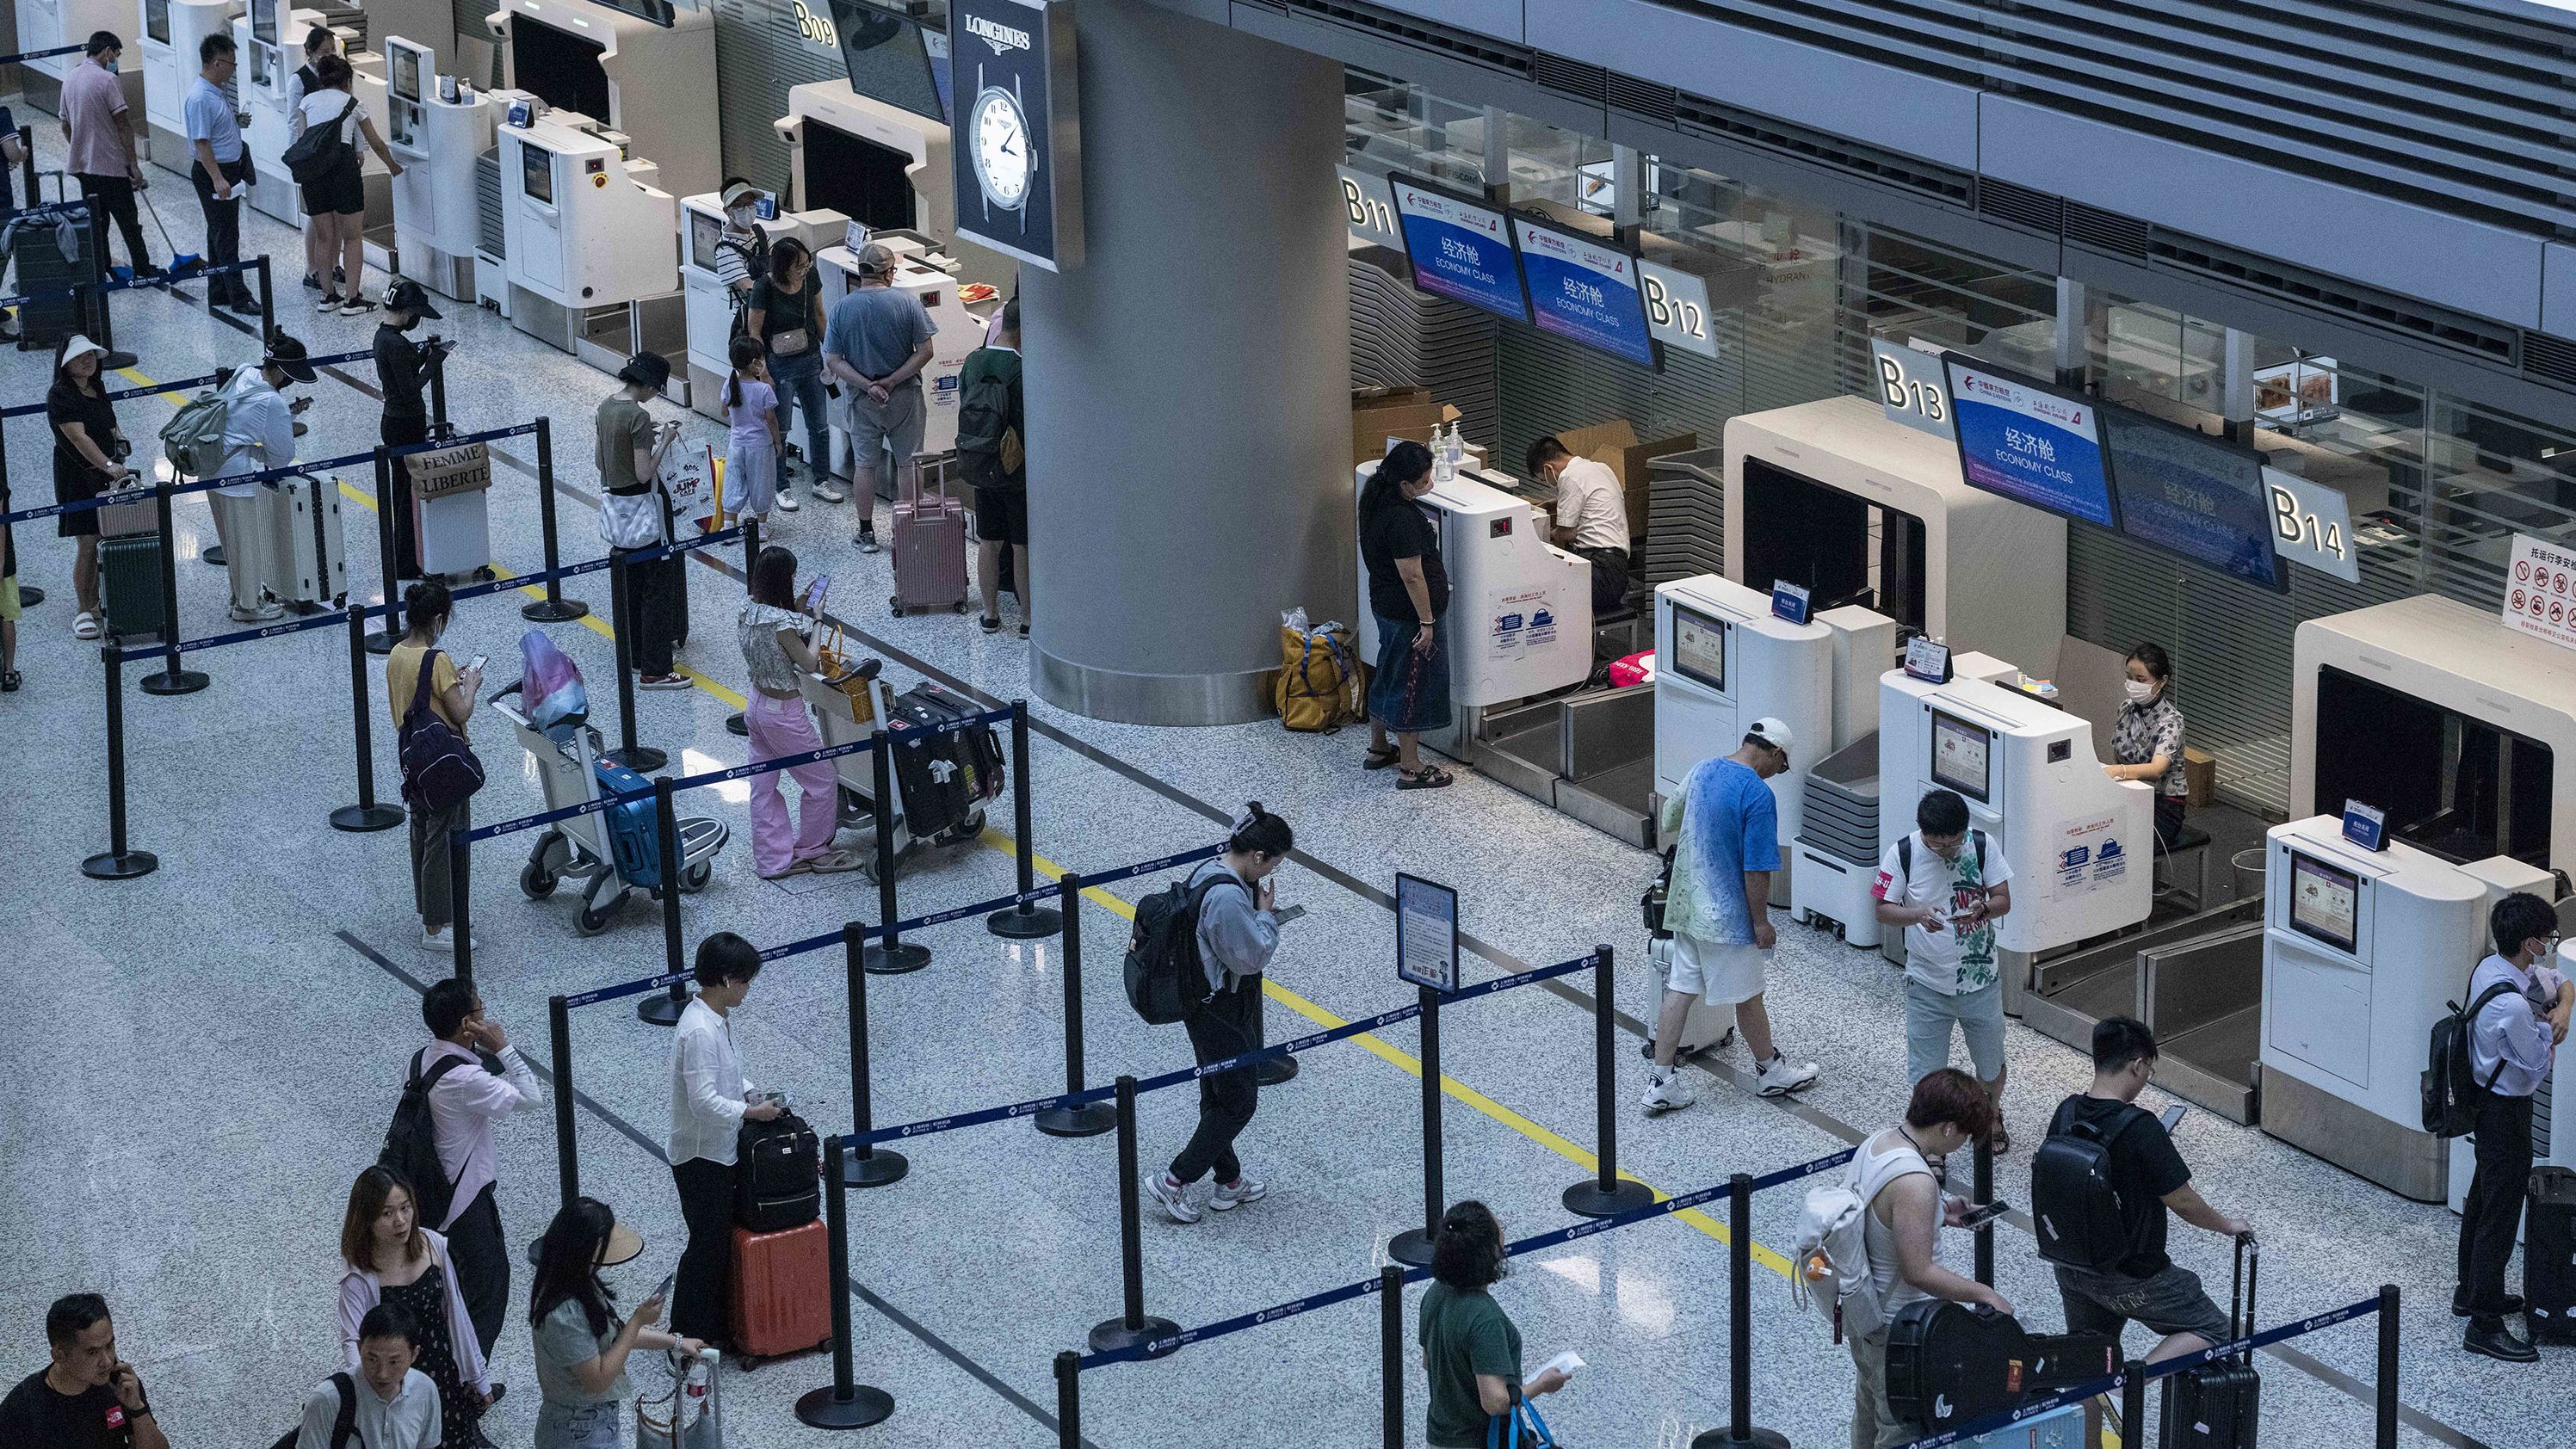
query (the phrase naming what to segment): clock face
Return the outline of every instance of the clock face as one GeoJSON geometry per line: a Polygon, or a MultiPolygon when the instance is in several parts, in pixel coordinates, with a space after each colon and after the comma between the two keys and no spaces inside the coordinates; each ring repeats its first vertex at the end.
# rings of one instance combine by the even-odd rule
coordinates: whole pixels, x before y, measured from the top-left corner
{"type": "Polygon", "coordinates": [[[1027,202],[1034,167],[1030,132],[1018,100],[1006,91],[988,88],[977,98],[969,120],[973,162],[980,182],[992,205],[1016,210],[1027,202]]]}

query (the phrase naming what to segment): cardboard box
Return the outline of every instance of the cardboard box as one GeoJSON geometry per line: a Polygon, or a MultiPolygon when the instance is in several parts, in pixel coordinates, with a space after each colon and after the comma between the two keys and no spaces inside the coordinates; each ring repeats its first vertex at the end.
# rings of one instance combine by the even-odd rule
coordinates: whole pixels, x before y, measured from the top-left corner
{"type": "Polygon", "coordinates": [[[1461,415],[1455,407],[1436,402],[1424,387],[1354,389],[1352,393],[1352,458],[1354,466],[1383,458],[1390,435],[1426,443],[1434,429],[1459,420],[1461,415]]]}
{"type": "Polygon", "coordinates": [[[2215,765],[2214,756],[2208,752],[2187,745],[2184,754],[2184,767],[2186,779],[2186,805],[2196,810],[2208,807],[2213,802],[2215,765]]]}
{"type": "Polygon", "coordinates": [[[1632,538],[1644,537],[1648,520],[1648,461],[1654,458],[1699,448],[1696,432],[1685,432],[1646,442],[1639,441],[1632,425],[1624,419],[1559,432],[1556,436],[1573,454],[1605,464],[1621,482],[1632,538]]]}

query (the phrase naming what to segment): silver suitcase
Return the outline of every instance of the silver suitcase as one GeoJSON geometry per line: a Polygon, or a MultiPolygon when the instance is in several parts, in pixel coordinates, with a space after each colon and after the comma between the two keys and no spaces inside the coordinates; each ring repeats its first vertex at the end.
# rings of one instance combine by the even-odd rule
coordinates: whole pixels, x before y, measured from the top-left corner
{"type": "Polygon", "coordinates": [[[281,603],[313,609],[339,606],[347,594],[347,573],[339,488],[335,479],[295,474],[263,489],[271,520],[270,576],[266,581],[267,592],[281,603]]]}

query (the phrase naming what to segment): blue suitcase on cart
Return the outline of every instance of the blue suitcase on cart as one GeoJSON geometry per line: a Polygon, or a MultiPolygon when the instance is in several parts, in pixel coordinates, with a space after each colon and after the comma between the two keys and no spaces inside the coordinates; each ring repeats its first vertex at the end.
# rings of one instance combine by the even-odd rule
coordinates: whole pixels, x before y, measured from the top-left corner
{"type": "Polygon", "coordinates": [[[628,888],[657,891],[663,886],[656,807],[649,795],[652,781],[633,771],[605,760],[597,760],[594,765],[603,795],[619,795],[637,791],[648,792],[647,798],[619,803],[603,812],[618,877],[628,888]]]}

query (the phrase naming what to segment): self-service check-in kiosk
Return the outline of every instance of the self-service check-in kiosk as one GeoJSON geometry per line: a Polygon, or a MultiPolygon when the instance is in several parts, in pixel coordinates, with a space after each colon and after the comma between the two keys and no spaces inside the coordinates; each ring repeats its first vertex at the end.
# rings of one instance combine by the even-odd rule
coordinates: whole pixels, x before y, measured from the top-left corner
{"type": "Polygon", "coordinates": [[[837,211],[871,231],[920,232],[957,262],[960,281],[1001,286],[1011,279],[1015,265],[1006,257],[956,238],[950,128],[943,121],[855,91],[847,81],[801,83],[788,92],[788,113],[772,125],[790,149],[794,202],[799,209],[837,211]]]}
{"type": "MultiPolygon", "coordinates": [[[[92,33],[104,29],[126,38],[134,34],[138,17],[131,0],[16,0],[16,51],[30,52],[83,44],[92,33]]],[[[76,53],[30,60],[20,65],[22,91],[30,103],[50,114],[59,115],[59,95],[63,79],[72,68],[85,62],[82,54],[76,53]]],[[[141,66],[119,74],[129,108],[141,114],[147,103],[141,66]]],[[[188,74],[195,72],[192,56],[188,74]]]]}
{"type": "Polygon", "coordinates": [[[1717,576],[1704,575],[1658,585],[1655,596],[1654,767],[1656,800],[1672,798],[1700,762],[1736,751],[1754,719],[1776,716],[1794,732],[1790,769],[1768,782],[1777,801],[1780,847],[1787,879],[1775,879],[1770,898],[1775,905],[1795,907],[1797,874],[1790,855],[1802,828],[1805,776],[1832,736],[1833,632],[1821,622],[1794,623],[1773,615],[1770,596],[1717,576]]]}
{"type": "MultiPolygon", "coordinates": [[[[509,318],[514,327],[613,373],[638,351],[651,350],[679,362],[687,345],[675,247],[678,207],[674,195],[659,187],[656,163],[626,155],[622,139],[585,115],[547,110],[519,124],[507,119],[527,103],[505,95],[494,98],[509,109],[496,131],[509,318]]],[[[675,389],[686,391],[683,377],[674,377],[675,389]]]]}
{"type": "Polygon", "coordinates": [[[1895,620],[1903,630],[1945,640],[1956,649],[1983,651],[2043,675],[2052,673],[2065,629],[2066,521],[1965,483],[1954,443],[1888,419],[1875,401],[1846,396],[1732,418],[1724,425],[1726,575],[1761,591],[1782,580],[1804,586],[1817,612],[1857,602],[1895,620]]]}
{"type": "MultiPolygon", "coordinates": [[[[722,170],[715,107],[718,90],[712,8],[677,9],[666,0],[510,0],[487,20],[503,54],[504,86],[532,93],[548,107],[579,114],[628,138],[632,152],[658,164],[656,187],[675,197],[719,188],[722,170]]],[[[643,235],[637,231],[620,233],[631,247],[643,235]]],[[[675,220],[658,234],[671,234],[675,220]]]]}
{"type": "Polygon", "coordinates": [[[143,0],[139,50],[145,100],[143,112],[148,130],[146,150],[151,159],[176,174],[186,177],[194,163],[194,151],[187,141],[183,105],[185,95],[201,69],[199,50],[206,36],[232,33],[234,19],[240,12],[239,0],[143,0]]]}
{"type": "Polygon", "coordinates": [[[444,296],[470,303],[477,299],[474,263],[479,234],[481,205],[477,187],[477,159],[493,147],[497,109],[489,96],[435,70],[437,52],[402,36],[387,36],[383,42],[388,85],[386,143],[406,168],[391,184],[395,235],[402,273],[444,296]]]}
{"type": "Polygon", "coordinates": [[[288,86],[301,61],[304,32],[325,22],[320,11],[290,8],[286,0],[248,0],[245,13],[233,21],[238,65],[234,87],[240,110],[251,117],[244,129],[244,144],[256,179],[248,197],[254,209],[291,226],[301,226],[301,192],[285,169],[281,157],[294,138],[288,103],[288,86]]]}
{"type": "MultiPolygon", "coordinates": [[[[864,241],[884,245],[898,256],[890,285],[913,292],[928,313],[934,329],[932,361],[920,373],[926,405],[922,454],[937,455],[955,448],[962,371],[966,356],[982,344],[992,305],[998,305],[991,286],[960,282],[958,263],[928,236],[909,231],[868,231],[864,241]],[[980,294],[979,311],[967,301],[970,292],[980,294]]],[[[855,252],[851,244],[862,229],[856,221],[846,224],[844,237],[817,251],[817,271],[822,289],[819,300],[826,314],[857,285],[855,252]]],[[[833,412],[832,445],[838,472],[853,473],[849,440],[837,407],[833,412]]],[[[896,469],[883,469],[878,473],[880,498],[893,499],[899,481],[896,469]]]]}
{"type": "MultiPolygon", "coordinates": [[[[729,353],[736,301],[720,275],[718,246],[725,225],[720,193],[706,193],[681,199],[682,246],[680,272],[685,305],[689,394],[697,411],[718,420],[726,416],[721,393],[731,365],[729,353]]],[[[810,247],[816,242],[814,227],[804,214],[789,213],[760,219],[756,223],[771,245],[790,237],[810,247]]],[[[775,198],[764,198],[764,210],[776,210],[775,198]]]]}

